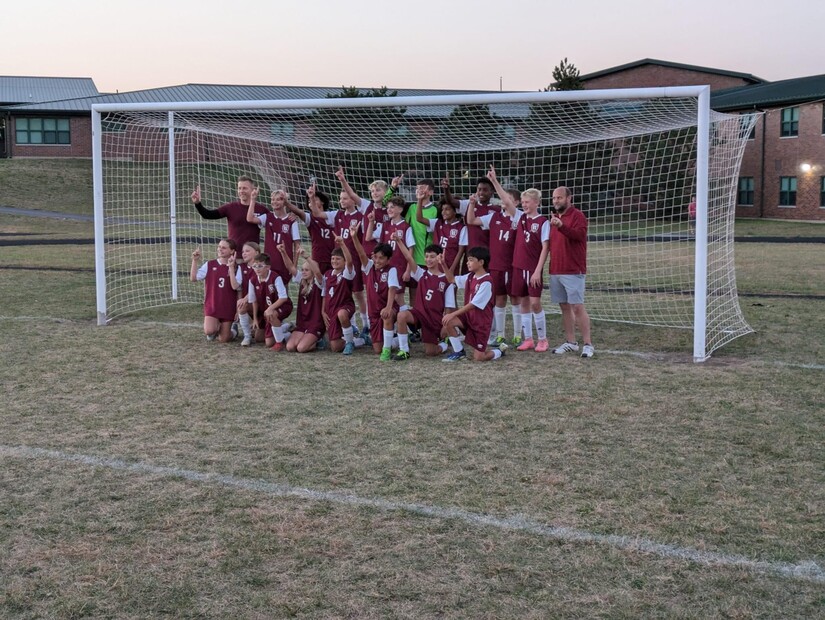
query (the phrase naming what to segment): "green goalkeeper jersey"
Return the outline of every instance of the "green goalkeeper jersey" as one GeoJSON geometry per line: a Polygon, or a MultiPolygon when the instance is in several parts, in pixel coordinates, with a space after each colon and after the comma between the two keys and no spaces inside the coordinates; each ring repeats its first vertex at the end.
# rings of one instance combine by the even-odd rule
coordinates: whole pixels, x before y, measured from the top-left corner
{"type": "MultiPolygon", "coordinates": [[[[427,232],[427,227],[417,220],[416,213],[419,207],[417,203],[412,203],[408,208],[405,219],[410,225],[412,229],[415,242],[413,253],[414,259],[417,264],[423,266],[425,262],[424,257],[426,246],[432,242],[432,238],[431,234],[427,232]]],[[[430,202],[429,205],[425,206],[422,213],[425,219],[434,219],[438,217],[438,209],[434,203],[430,202]]]]}

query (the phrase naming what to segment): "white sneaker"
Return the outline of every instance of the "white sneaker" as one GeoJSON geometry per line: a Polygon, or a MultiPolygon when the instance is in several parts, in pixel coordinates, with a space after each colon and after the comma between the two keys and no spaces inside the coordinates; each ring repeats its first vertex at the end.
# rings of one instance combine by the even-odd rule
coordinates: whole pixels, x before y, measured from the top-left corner
{"type": "Polygon", "coordinates": [[[554,354],[563,354],[569,352],[579,352],[579,346],[577,342],[572,343],[570,342],[565,342],[553,350],[554,354]]]}
{"type": "Polygon", "coordinates": [[[594,347],[590,344],[584,344],[582,350],[581,357],[586,358],[592,358],[594,355],[594,347]]]}
{"type": "Polygon", "coordinates": [[[252,344],[252,340],[250,336],[245,336],[241,342],[241,346],[247,347],[251,345],[252,344]]]}

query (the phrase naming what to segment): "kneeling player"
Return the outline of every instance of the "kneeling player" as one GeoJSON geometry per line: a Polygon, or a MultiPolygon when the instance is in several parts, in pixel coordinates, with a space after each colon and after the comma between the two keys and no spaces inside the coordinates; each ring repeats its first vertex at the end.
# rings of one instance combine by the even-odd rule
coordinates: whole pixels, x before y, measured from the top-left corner
{"type": "Polygon", "coordinates": [[[231,328],[235,317],[237,302],[237,291],[240,287],[241,273],[235,262],[236,243],[231,239],[221,239],[217,248],[217,258],[206,262],[198,267],[201,256],[200,247],[193,252],[190,278],[192,282],[205,281],[204,312],[204,332],[209,341],[217,339],[221,342],[226,343],[234,339],[231,328]]]}
{"type": "Polygon", "coordinates": [[[426,356],[435,356],[447,351],[447,345],[440,340],[448,334],[442,323],[445,309],[455,309],[455,286],[449,283],[438,262],[442,255],[442,249],[439,245],[431,244],[425,248],[425,258],[426,270],[416,264],[412,253],[404,243],[398,243],[398,248],[406,258],[412,272],[411,277],[417,282],[415,304],[412,308],[405,307],[397,316],[397,325],[399,350],[393,359],[397,361],[404,361],[410,358],[408,334],[410,325],[419,327],[426,356]]]}
{"type": "MultiPolygon", "coordinates": [[[[285,256],[285,263],[298,286],[298,298],[296,314],[296,325],[286,344],[287,351],[303,353],[315,350],[318,342],[323,336],[325,329],[322,313],[322,299],[323,277],[317,262],[308,256],[304,261],[298,279],[298,270],[289,258],[285,256]]],[[[304,253],[303,248],[299,247],[295,252],[296,261],[300,260],[304,253]]]]}
{"type": "Polygon", "coordinates": [[[351,319],[355,311],[355,305],[353,297],[353,282],[355,278],[352,256],[344,241],[343,237],[335,235],[334,239],[336,247],[331,254],[331,262],[332,268],[324,275],[322,297],[323,295],[322,315],[330,343],[330,349],[334,352],[341,352],[345,355],[351,355],[355,350],[353,328],[351,319]]]}
{"type": "Polygon", "coordinates": [[[293,305],[289,297],[284,283],[280,275],[270,268],[270,258],[267,254],[263,253],[257,256],[252,265],[254,272],[249,283],[248,301],[253,305],[253,320],[256,331],[256,338],[258,342],[265,341],[266,346],[275,351],[282,351],[285,337],[282,328],[282,321],[292,313],[293,305]]]}
{"type": "Polygon", "coordinates": [[[440,256],[440,262],[448,281],[459,287],[464,287],[464,300],[468,302],[460,309],[444,315],[442,322],[447,330],[454,352],[442,360],[448,362],[459,361],[467,357],[459,338],[462,331],[465,336],[465,343],[474,350],[474,361],[491,361],[503,356],[507,345],[502,342],[498,350],[487,351],[487,344],[493,322],[493,294],[492,279],[486,268],[490,258],[489,250],[482,247],[474,247],[469,250],[466,263],[468,271],[468,275],[454,276],[440,256]]]}

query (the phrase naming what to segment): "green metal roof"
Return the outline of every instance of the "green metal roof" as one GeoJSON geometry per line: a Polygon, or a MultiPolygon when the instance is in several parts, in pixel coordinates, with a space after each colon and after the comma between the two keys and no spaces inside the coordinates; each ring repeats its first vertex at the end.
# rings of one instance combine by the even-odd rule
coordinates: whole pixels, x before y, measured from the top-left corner
{"type": "Polygon", "coordinates": [[[771,107],[779,107],[801,103],[825,100],[825,74],[745,86],[722,90],[711,95],[711,107],[718,111],[732,111],[771,107]]]}

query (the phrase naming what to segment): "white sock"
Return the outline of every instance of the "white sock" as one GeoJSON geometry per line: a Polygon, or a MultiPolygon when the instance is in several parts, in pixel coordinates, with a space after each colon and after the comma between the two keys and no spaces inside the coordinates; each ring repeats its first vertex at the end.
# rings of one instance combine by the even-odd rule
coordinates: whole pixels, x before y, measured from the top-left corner
{"type": "Polygon", "coordinates": [[[388,349],[392,349],[393,334],[392,330],[383,329],[383,348],[388,349]]]}
{"type": "Polygon", "coordinates": [[[279,343],[283,342],[284,338],[284,333],[281,325],[277,326],[272,326],[272,331],[276,342],[279,343]]]}
{"type": "Polygon", "coordinates": [[[350,327],[344,328],[342,329],[344,341],[348,343],[353,342],[353,329],[351,325],[350,327]]]}
{"type": "Polygon", "coordinates": [[[369,333],[370,323],[368,314],[364,313],[360,313],[362,322],[362,331],[369,333]]]}
{"type": "Polygon", "coordinates": [[[523,335],[525,339],[532,339],[533,335],[532,322],[532,313],[522,314],[522,325],[523,335]]]}
{"type": "Polygon", "coordinates": [[[356,337],[358,338],[353,338],[352,342],[356,348],[363,347],[366,343],[364,339],[360,337],[356,337]]]}
{"type": "Polygon", "coordinates": [[[497,337],[503,337],[505,331],[506,311],[506,307],[499,307],[497,306],[494,308],[495,326],[494,330],[497,337]]]}
{"type": "Polygon", "coordinates": [[[514,330],[514,337],[518,337],[521,336],[522,320],[522,316],[520,308],[520,305],[512,305],[511,308],[514,330]]]}
{"type": "Polygon", "coordinates": [[[459,352],[463,350],[463,346],[459,338],[455,337],[449,337],[449,340],[453,348],[454,353],[455,352],[459,352]]]}
{"type": "Polygon", "coordinates": [[[409,339],[408,334],[404,333],[404,334],[398,333],[398,342],[400,351],[408,352],[410,351],[409,346],[409,339]]]}
{"type": "Polygon", "coordinates": [[[247,314],[243,314],[239,317],[239,321],[245,338],[251,339],[251,317],[247,314]]]}
{"type": "Polygon", "coordinates": [[[439,350],[440,348],[441,353],[445,353],[448,349],[448,348],[447,344],[442,341],[441,340],[438,344],[439,350]]]}
{"type": "Polygon", "coordinates": [[[533,313],[534,318],[536,327],[536,333],[539,340],[546,340],[546,322],[545,313],[543,310],[538,313],[533,313]]]}
{"type": "Polygon", "coordinates": [[[497,349],[493,349],[492,351],[494,356],[493,359],[494,360],[498,359],[502,357],[502,353],[501,351],[497,349]]]}
{"type": "Polygon", "coordinates": [[[399,347],[399,338],[396,336],[394,336],[392,342],[392,348],[394,349],[398,349],[399,347]]]}

